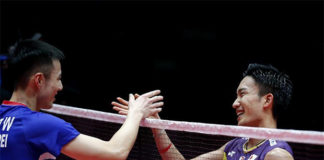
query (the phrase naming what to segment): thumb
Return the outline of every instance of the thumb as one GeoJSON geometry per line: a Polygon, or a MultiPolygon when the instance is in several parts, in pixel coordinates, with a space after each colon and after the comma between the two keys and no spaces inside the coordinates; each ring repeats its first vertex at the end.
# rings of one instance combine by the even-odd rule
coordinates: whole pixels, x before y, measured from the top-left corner
{"type": "Polygon", "coordinates": [[[133,103],[135,98],[134,99],[134,95],[133,94],[129,94],[129,103],[133,103]]]}

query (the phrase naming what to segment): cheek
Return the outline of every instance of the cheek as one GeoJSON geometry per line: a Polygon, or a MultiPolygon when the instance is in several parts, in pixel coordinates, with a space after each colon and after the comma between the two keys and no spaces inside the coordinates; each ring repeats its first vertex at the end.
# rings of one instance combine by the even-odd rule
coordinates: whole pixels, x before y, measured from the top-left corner
{"type": "Polygon", "coordinates": [[[246,98],[244,102],[244,109],[245,113],[246,113],[253,116],[254,115],[255,115],[259,112],[259,108],[260,108],[258,105],[257,101],[254,99],[252,99],[246,98]]]}
{"type": "Polygon", "coordinates": [[[43,89],[42,93],[42,97],[45,99],[51,99],[53,95],[54,95],[56,91],[55,92],[55,88],[52,84],[48,84],[46,88],[43,89]]]}

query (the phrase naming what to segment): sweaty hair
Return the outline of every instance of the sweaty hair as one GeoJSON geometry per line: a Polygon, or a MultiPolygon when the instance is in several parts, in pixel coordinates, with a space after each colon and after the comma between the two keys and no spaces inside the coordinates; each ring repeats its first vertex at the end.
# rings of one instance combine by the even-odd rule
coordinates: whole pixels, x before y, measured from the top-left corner
{"type": "Polygon", "coordinates": [[[292,90],[293,86],[291,80],[290,80],[288,75],[279,71],[279,70],[271,65],[253,64],[249,64],[247,70],[243,73],[243,77],[250,76],[254,79],[259,87],[259,96],[263,96],[269,93],[272,93],[274,97],[273,108],[273,115],[275,119],[278,119],[279,115],[283,110],[287,108],[290,103],[292,95],[292,90]]]}
{"type": "Polygon", "coordinates": [[[17,87],[26,88],[28,80],[32,74],[39,72],[44,74],[45,78],[49,78],[51,72],[53,68],[53,60],[57,60],[61,61],[64,57],[63,52],[51,45],[45,42],[38,40],[23,40],[18,43],[12,51],[11,56],[10,67],[9,65],[11,74],[10,75],[14,83],[14,89],[17,89],[17,87]]]}

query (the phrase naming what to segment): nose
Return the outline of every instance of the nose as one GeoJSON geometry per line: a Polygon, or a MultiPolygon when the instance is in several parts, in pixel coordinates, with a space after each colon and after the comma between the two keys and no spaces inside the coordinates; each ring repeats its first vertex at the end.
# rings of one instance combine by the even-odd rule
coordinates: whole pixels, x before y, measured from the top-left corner
{"type": "Polygon", "coordinates": [[[240,99],[236,98],[232,105],[233,108],[235,109],[239,107],[240,105],[239,100],[240,99]]]}
{"type": "Polygon", "coordinates": [[[59,83],[59,87],[58,91],[61,91],[63,89],[63,85],[61,81],[59,83]]]}

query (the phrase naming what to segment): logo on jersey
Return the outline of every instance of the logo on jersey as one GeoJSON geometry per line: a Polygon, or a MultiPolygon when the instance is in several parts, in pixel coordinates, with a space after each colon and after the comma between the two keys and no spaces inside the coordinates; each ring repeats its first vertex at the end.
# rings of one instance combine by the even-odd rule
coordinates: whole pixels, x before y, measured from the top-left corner
{"type": "Polygon", "coordinates": [[[273,146],[277,144],[276,140],[270,139],[269,138],[270,146],[273,146]]]}
{"type": "Polygon", "coordinates": [[[250,156],[248,160],[255,160],[258,156],[254,154],[250,156]]]}
{"type": "Polygon", "coordinates": [[[233,156],[235,153],[235,151],[232,151],[228,153],[228,156],[233,157],[233,156]]]}
{"type": "Polygon", "coordinates": [[[241,160],[245,160],[245,156],[242,156],[238,159],[241,160]]]}

